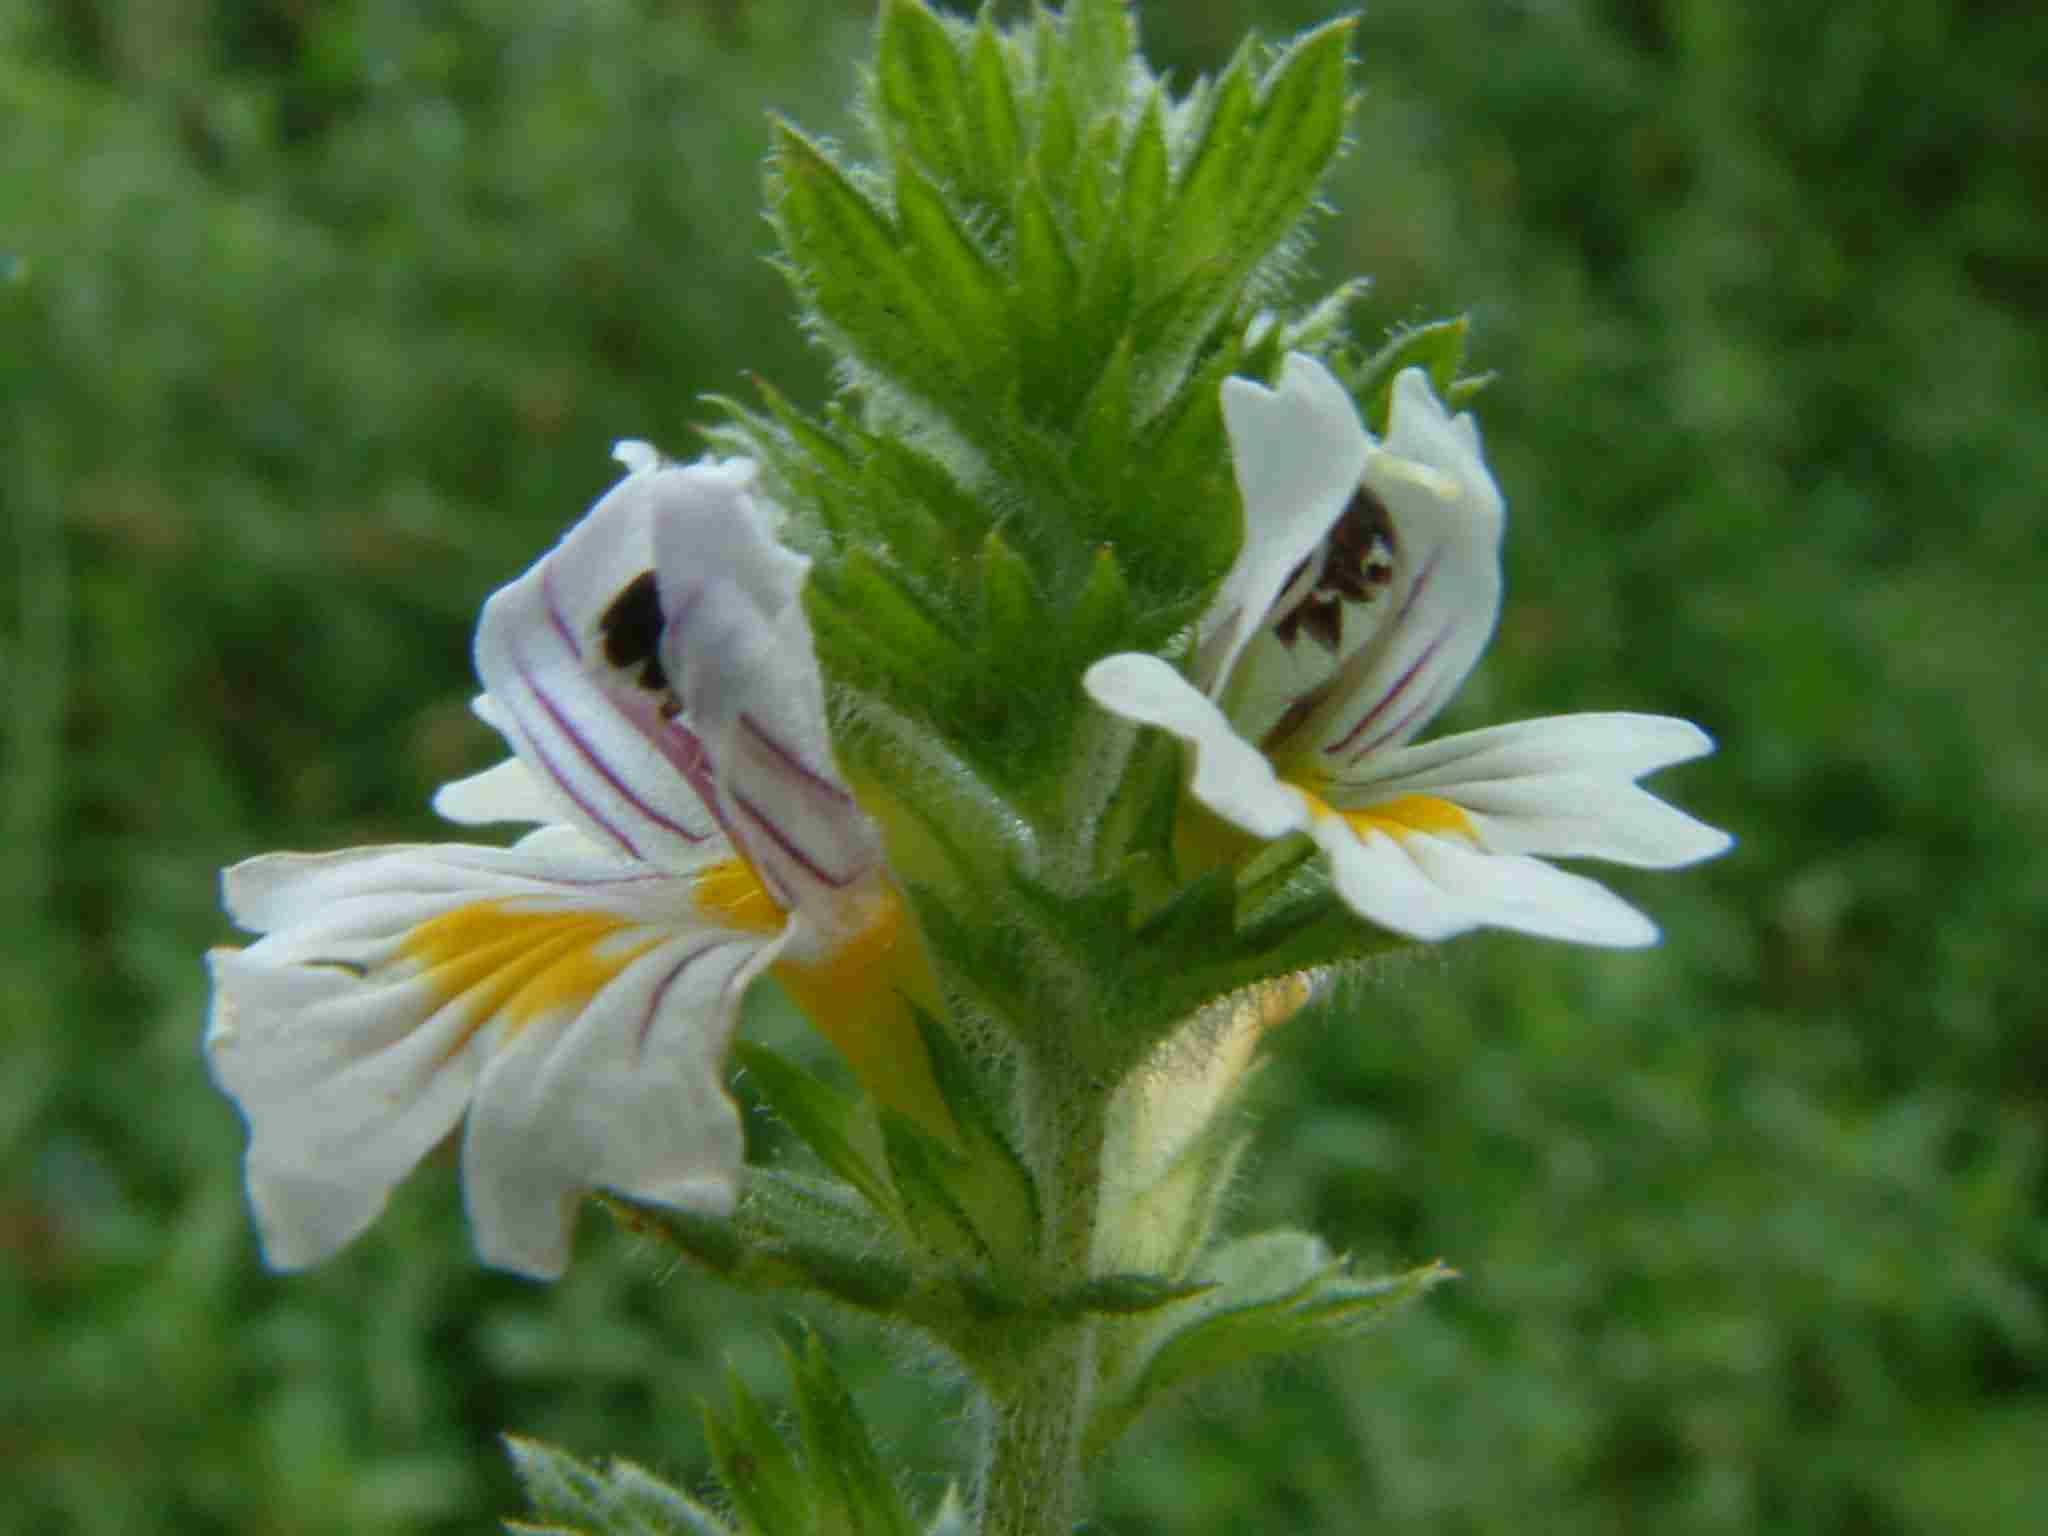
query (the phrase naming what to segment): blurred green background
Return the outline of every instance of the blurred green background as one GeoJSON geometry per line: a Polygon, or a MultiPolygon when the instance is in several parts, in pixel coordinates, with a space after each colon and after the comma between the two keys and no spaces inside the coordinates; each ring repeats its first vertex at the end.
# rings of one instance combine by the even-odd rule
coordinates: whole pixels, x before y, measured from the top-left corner
{"type": "MultiPolygon", "coordinates": [[[[1450,1260],[1466,1275],[1379,1337],[1219,1386],[1142,1426],[1106,1479],[1101,1532],[2035,1532],[2048,1513],[2048,701],[2043,687],[2048,34],[2026,6],[1914,0],[1864,7],[1665,0],[1377,0],[1358,34],[1362,105],[1314,267],[1377,276],[1367,330],[1470,307],[1492,460],[1511,501],[1508,612],[1452,724],[1611,706],[1691,715],[1723,744],[1663,787],[1742,842],[1702,871],[1614,880],[1667,926],[1660,950],[1622,956],[1481,936],[1393,965],[1278,1037],[1238,1224],[1305,1223],[1368,1261],[1450,1260]]],[[[687,451],[701,396],[763,374],[806,401],[824,385],[765,256],[758,185],[770,108],[836,132],[870,20],[861,0],[16,0],[0,14],[0,740],[9,916],[0,947],[0,1530],[32,1532],[434,1533],[483,1530],[518,1501],[493,1436],[502,1427],[700,1477],[695,1399],[726,1364],[776,1393],[775,1315],[628,1242],[592,1212],[567,1281],[536,1288],[473,1264],[446,1159],[413,1180],[369,1239],[308,1277],[271,1278],[257,1260],[238,1190],[239,1125],[201,1068],[202,948],[225,939],[213,870],[254,851],[437,836],[426,796],[492,754],[465,707],[475,609],[610,481],[609,442],[644,435],[687,451]]],[[[963,1402],[888,1339],[834,1333],[910,1483],[935,1493],[963,1402]]],[[[1247,26],[1284,36],[1324,7],[1180,0],[1140,6],[1151,57],[1183,79],[1219,64],[1247,26]]]]}

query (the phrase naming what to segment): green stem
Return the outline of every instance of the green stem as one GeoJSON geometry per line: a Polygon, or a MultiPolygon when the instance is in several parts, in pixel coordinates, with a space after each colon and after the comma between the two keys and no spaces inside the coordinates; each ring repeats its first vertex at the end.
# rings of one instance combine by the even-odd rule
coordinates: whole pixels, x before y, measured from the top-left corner
{"type": "MultiPolygon", "coordinates": [[[[1081,1442],[1092,1410],[1095,1381],[1096,1321],[1085,1316],[1051,1319],[1040,1326],[999,1386],[992,1387],[980,1493],[980,1536],[1071,1536],[1081,1503],[1081,1442]]],[[[1070,1081],[1043,1085],[1050,1091],[1041,1107],[1042,1146],[1049,1146],[1051,1192],[1040,1290],[1047,1297],[1073,1291],[1089,1277],[1099,1200],[1109,1091],[1098,1083],[1070,1081]]]]}
{"type": "Polygon", "coordinates": [[[994,1403],[989,1431],[981,1503],[981,1536],[1072,1536],[1080,1495],[1080,1426],[1092,1390],[1093,1322],[1084,1320],[1054,1327],[1019,1374],[1008,1401],[994,1403]]]}

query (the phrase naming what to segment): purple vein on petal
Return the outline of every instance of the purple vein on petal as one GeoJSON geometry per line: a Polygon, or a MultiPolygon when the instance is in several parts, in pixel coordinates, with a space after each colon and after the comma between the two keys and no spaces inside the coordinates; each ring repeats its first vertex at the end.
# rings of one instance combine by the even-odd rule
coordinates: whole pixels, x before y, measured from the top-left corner
{"type": "MultiPolygon", "coordinates": [[[[607,700],[686,781],[715,818],[716,808],[712,794],[715,766],[701,738],[679,718],[664,713],[652,695],[636,690],[606,693],[607,700]]],[[[700,841],[704,834],[692,834],[700,841]]]]}
{"type": "Polygon", "coordinates": [[[819,774],[768,732],[749,713],[741,711],[739,721],[764,748],[790,771],[839,804],[850,806],[854,804],[853,797],[846,789],[819,774]]]}
{"type": "Polygon", "coordinates": [[[707,810],[731,838],[732,830],[718,787],[716,763],[708,747],[695,731],[677,722],[667,722],[658,745],[698,795],[707,810]]]}
{"type": "Polygon", "coordinates": [[[552,628],[575,660],[580,663],[583,659],[582,645],[569,625],[554,590],[554,570],[551,562],[542,565],[541,584],[544,603],[552,628]]]}
{"type": "Polygon", "coordinates": [[[1331,755],[1343,752],[1404,693],[1424,666],[1428,663],[1451,633],[1452,626],[1446,624],[1391,686],[1354,726],[1351,730],[1324,750],[1331,755]]]}
{"type": "Polygon", "coordinates": [[[1428,719],[1440,707],[1444,690],[1439,686],[1427,691],[1392,723],[1349,754],[1347,761],[1354,763],[1401,737],[1410,727],[1428,719]]]}
{"type": "Polygon", "coordinates": [[[618,775],[555,703],[520,659],[515,659],[515,666],[521,679],[556,726],[578,752],[631,807],[655,825],[693,842],[702,841],[703,837],[653,808],[618,775]]]}
{"type": "Polygon", "coordinates": [[[1434,575],[1444,550],[1444,545],[1433,549],[1394,618],[1393,623],[1397,625],[1406,619],[1434,575]]]}
{"type": "Polygon", "coordinates": [[[1444,560],[1444,545],[1438,545],[1415,573],[1415,582],[1397,609],[1388,625],[1401,625],[1423,593],[1436,573],[1438,562],[1444,560]]]}
{"type": "Polygon", "coordinates": [[[854,875],[837,876],[821,867],[790,839],[788,835],[751,800],[735,791],[732,796],[735,803],[787,856],[820,883],[833,889],[842,889],[853,883],[854,875]]]}
{"type": "Polygon", "coordinates": [[[629,836],[598,810],[573,784],[543,746],[539,737],[519,716],[518,708],[507,703],[514,721],[549,777],[592,822],[621,847],[627,855],[642,863],[647,862],[640,850],[629,836]]]}
{"type": "MultiPolygon", "coordinates": [[[[736,846],[738,840],[718,789],[716,760],[700,735],[681,719],[664,715],[648,696],[637,693],[612,699],[624,715],[687,783],[706,812],[736,846]]],[[[707,841],[711,833],[684,833],[694,841],[707,841]]]]}
{"type": "Polygon", "coordinates": [[[670,989],[696,961],[721,948],[729,947],[733,940],[716,940],[692,950],[679,959],[653,990],[635,1037],[634,1058],[636,1068],[643,1063],[647,1044],[660,1009],[670,989]]]}
{"type": "Polygon", "coordinates": [[[538,888],[530,894],[543,895],[548,888],[562,886],[591,889],[665,881],[675,878],[663,871],[650,870],[641,874],[585,877],[550,875],[543,881],[531,882],[538,888]]]}

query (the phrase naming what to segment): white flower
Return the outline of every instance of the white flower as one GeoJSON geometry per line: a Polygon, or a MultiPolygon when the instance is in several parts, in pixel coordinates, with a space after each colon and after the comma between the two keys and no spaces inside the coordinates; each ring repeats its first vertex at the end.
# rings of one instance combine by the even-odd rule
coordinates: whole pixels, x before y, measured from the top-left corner
{"type": "Polygon", "coordinates": [[[248,1119],[247,1187],[269,1262],[290,1269],[322,1261],[372,1223],[396,1183],[466,1115],[462,1179],[475,1241],[486,1263],[543,1278],[565,1268],[578,1197],[594,1186],[712,1214],[730,1210],[743,1148],[739,1120],[722,1082],[728,1043],[747,984],[771,969],[863,1073],[916,1113],[929,1069],[894,1052],[906,1014],[899,986],[917,959],[873,829],[837,773],[825,727],[821,687],[799,594],[807,563],[774,543],[774,509],[757,494],[745,462],[668,466],[642,443],[618,448],[630,472],[536,567],[489,599],[478,629],[479,713],[510,742],[513,758],[440,791],[435,807],[457,823],[541,823],[512,848],[423,844],[256,858],[225,873],[225,903],[238,924],[264,936],[244,950],[215,950],[207,1046],[214,1074],[248,1119]]]}
{"type": "Polygon", "coordinates": [[[1374,441],[1339,383],[1310,357],[1290,355],[1276,390],[1232,378],[1221,395],[1247,527],[1243,549],[1202,621],[1188,676],[1156,656],[1126,653],[1099,660],[1084,677],[1089,694],[1112,713],[1177,735],[1192,751],[1191,795],[1218,818],[1260,839],[1307,833],[1327,857],[1336,893],[1363,918],[1424,941],[1487,925],[1591,944],[1630,946],[1655,942],[1654,925],[1599,884],[1544,863],[1541,857],[1591,857],[1645,867],[1677,867],[1724,851],[1731,839],[1639,789],[1639,776],[1712,750],[1710,738],[1685,720],[1625,713],[1581,714],[1522,722],[1411,745],[1472,668],[1493,629],[1500,603],[1499,549],[1505,513],[1470,416],[1449,417],[1418,368],[1396,379],[1387,439],[1374,441]]]}

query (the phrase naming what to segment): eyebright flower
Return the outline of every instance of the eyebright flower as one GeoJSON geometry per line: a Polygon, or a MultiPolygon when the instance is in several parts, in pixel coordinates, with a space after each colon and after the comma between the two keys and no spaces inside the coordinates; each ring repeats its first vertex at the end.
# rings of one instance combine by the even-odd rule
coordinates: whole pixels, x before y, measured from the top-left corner
{"type": "Polygon", "coordinates": [[[1685,720],[1628,713],[1592,713],[1533,720],[1411,744],[1469,673],[1492,633],[1500,605],[1503,504],[1469,415],[1449,416],[1418,368],[1396,378],[1386,441],[1371,437],[1342,386],[1312,358],[1289,356],[1276,389],[1232,378],[1221,394],[1246,527],[1243,549],[1200,623],[1187,675],[1156,656],[1126,652],[1097,661],[1084,677],[1089,695],[1115,715],[1177,735],[1192,751],[1191,796],[1226,827],[1199,812],[1182,817],[1181,850],[1198,860],[1225,856],[1232,827],[1261,840],[1306,833],[1327,858],[1334,890],[1353,911],[1386,929],[1430,941],[1486,925],[1590,944],[1632,946],[1655,942],[1655,925],[1600,885],[1542,862],[1543,857],[1588,857],[1645,867],[1676,867],[1722,852],[1732,840],[1637,787],[1641,775],[1712,751],[1711,739],[1685,720]]]}
{"type": "Polygon", "coordinates": [[[710,1214],[731,1209],[743,1138],[722,1078],[728,1044],[747,984],[771,971],[880,1095],[913,1115],[943,1117],[905,1002],[922,963],[876,838],[834,765],[809,629],[798,597],[808,562],[775,544],[776,510],[757,493],[745,461],[669,466],[643,443],[616,450],[629,473],[549,555],[486,603],[477,635],[478,713],[510,742],[512,758],[439,791],[436,810],[457,823],[538,822],[513,848],[423,844],[256,858],[225,873],[226,907],[259,941],[210,955],[214,995],[206,1042],[214,1074],[248,1119],[247,1187],[269,1262],[292,1269],[325,1259],[373,1222],[395,1184],[465,1116],[462,1181],[476,1244],[487,1264],[543,1278],[564,1270],[579,1196],[595,1186],[710,1214]]]}

